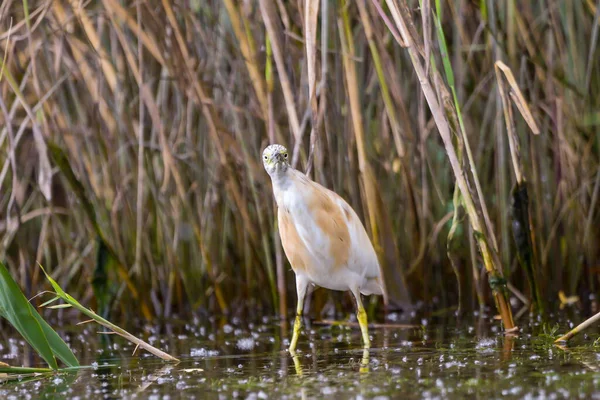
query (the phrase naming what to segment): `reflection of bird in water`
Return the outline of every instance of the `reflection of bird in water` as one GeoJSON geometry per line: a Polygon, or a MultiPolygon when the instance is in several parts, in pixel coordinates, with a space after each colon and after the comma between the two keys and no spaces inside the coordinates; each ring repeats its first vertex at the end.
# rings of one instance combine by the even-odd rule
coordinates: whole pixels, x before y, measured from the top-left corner
{"type": "Polygon", "coordinates": [[[278,221],[282,244],[286,255],[296,275],[296,281],[298,302],[292,340],[289,349],[291,353],[295,352],[299,334],[304,299],[310,284],[328,289],[344,291],[350,290],[356,299],[358,319],[362,333],[364,348],[370,348],[370,342],[368,334],[367,317],[360,295],[383,294],[384,289],[377,257],[365,229],[357,215],[347,202],[334,192],[312,181],[304,174],[291,167],[288,161],[288,152],[284,146],[275,144],[267,147],[263,153],[263,163],[272,180],[274,194],[278,207],[278,221]]]}
{"type": "MultiPolygon", "coordinates": [[[[369,372],[369,360],[370,356],[368,348],[364,348],[360,362],[359,372],[364,373],[369,372]]],[[[299,356],[297,354],[293,354],[292,358],[294,363],[295,371],[298,376],[304,376],[304,370],[301,363],[299,356]]],[[[305,395],[305,393],[302,394],[305,395]]]]}

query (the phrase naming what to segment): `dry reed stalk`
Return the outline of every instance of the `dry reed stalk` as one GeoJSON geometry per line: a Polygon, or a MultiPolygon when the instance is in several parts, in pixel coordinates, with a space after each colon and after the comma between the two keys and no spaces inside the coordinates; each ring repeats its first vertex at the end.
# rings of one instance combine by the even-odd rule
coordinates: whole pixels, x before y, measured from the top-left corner
{"type": "Polygon", "coordinates": [[[51,167],[49,161],[46,142],[39,126],[36,118],[32,110],[29,106],[25,98],[10,71],[7,69],[4,73],[5,78],[9,84],[17,98],[20,100],[21,104],[32,124],[32,127],[35,144],[38,155],[39,168],[38,177],[38,183],[40,190],[48,202],[52,197],[51,185],[52,177],[51,167]]]}
{"type": "Polygon", "coordinates": [[[163,158],[163,180],[161,190],[165,191],[170,179],[171,175],[173,175],[179,195],[185,197],[182,179],[175,164],[175,161],[167,139],[163,123],[160,117],[160,111],[158,106],[147,86],[143,84],[141,70],[139,69],[132,51],[122,30],[119,25],[112,20],[115,32],[125,54],[126,60],[139,88],[140,97],[145,105],[148,109],[153,125],[159,131],[159,142],[163,158]]]}
{"type": "Polygon", "coordinates": [[[239,43],[241,53],[250,76],[251,82],[260,105],[264,116],[267,121],[268,117],[267,92],[265,85],[265,81],[259,69],[253,47],[241,20],[240,12],[233,0],[225,0],[224,4],[227,10],[232,26],[234,32],[239,43]]]}
{"type": "MultiPolygon", "coordinates": [[[[87,88],[95,103],[98,104],[99,111],[106,125],[109,135],[112,135],[116,130],[116,122],[110,111],[105,99],[98,92],[99,85],[96,78],[85,57],[83,51],[86,47],[74,37],[67,36],[67,41],[69,44],[76,64],[80,71],[87,88]]],[[[67,23],[67,15],[61,3],[57,1],[53,5],[52,11],[60,26],[65,26],[67,23]]]]}
{"type": "Polygon", "coordinates": [[[391,125],[393,136],[395,146],[399,156],[402,158],[405,152],[403,141],[401,135],[398,121],[393,103],[390,95],[389,90],[383,70],[378,47],[375,41],[370,19],[365,6],[365,0],[358,0],[357,3],[363,28],[365,32],[373,60],[380,86],[382,97],[385,105],[385,109],[391,125]]]}
{"type": "MultiPolygon", "coordinates": [[[[271,43],[274,58],[285,101],[289,125],[294,138],[296,142],[301,142],[300,126],[290,80],[287,73],[284,60],[283,37],[283,33],[280,21],[272,1],[266,0],[259,0],[261,14],[271,43]]],[[[292,166],[296,167],[299,153],[295,152],[292,156],[292,166]]]]}
{"type": "Polygon", "coordinates": [[[319,0],[305,0],[304,7],[304,28],[305,44],[309,93],[308,95],[311,114],[311,119],[310,150],[306,170],[306,174],[310,176],[310,173],[313,166],[313,159],[315,151],[317,151],[316,145],[319,134],[319,108],[317,98],[317,76],[316,72],[317,68],[317,48],[316,39],[319,5],[319,0]]]}
{"type": "MultiPolygon", "coordinates": [[[[69,184],[63,171],[54,174],[53,195],[66,200],[59,206],[46,202],[37,182],[37,169],[23,161],[34,143],[30,118],[9,84],[0,85],[0,93],[7,109],[0,113],[0,213],[1,251],[18,277],[27,278],[26,264],[40,255],[64,284],[88,302],[95,295],[87,284],[94,272],[85,266],[94,261],[96,232],[105,236],[120,263],[107,277],[116,292],[114,311],[132,315],[122,304],[140,304],[146,315],[188,314],[199,307],[211,313],[226,308],[268,309],[274,301],[280,314],[291,282],[282,280],[287,272],[272,220],[274,208],[259,156],[266,140],[290,143],[304,168],[308,154],[314,177],[349,198],[370,224],[370,207],[374,205],[389,297],[401,284],[397,259],[410,264],[412,295],[425,302],[441,292],[444,305],[457,299],[445,284],[452,275],[445,248],[452,202],[452,172],[442,140],[429,135],[436,125],[429,113],[420,83],[407,51],[389,42],[405,44],[393,18],[386,16],[378,1],[343,3],[356,52],[349,58],[354,65],[365,152],[377,188],[368,203],[357,151],[358,147],[347,84],[340,30],[329,1],[321,1],[320,33],[304,16],[306,2],[271,2],[282,59],[277,65],[260,3],[210,2],[196,10],[185,3],[169,3],[173,16],[144,2],[103,1],[78,3],[70,1],[42,1],[27,10],[21,1],[4,1],[0,7],[0,48],[6,54],[2,68],[11,72],[45,139],[61,146],[84,191],[63,190],[69,184]],[[138,173],[144,168],[143,237],[138,241],[139,224],[138,173]],[[171,168],[181,177],[164,186],[164,150],[171,150],[171,168]],[[133,286],[126,267],[140,262],[148,271],[133,286]],[[308,65],[314,65],[317,106],[316,123],[308,77],[308,65]],[[294,135],[285,90],[295,103],[300,135],[294,135]],[[308,61],[306,29],[315,34],[315,61],[308,61]],[[147,107],[153,101],[164,137],[147,107]],[[92,224],[84,205],[84,197],[94,211],[92,224]],[[258,88],[264,84],[267,114],[258,88]],[[311,125],[318,134],[302,139],[311,125]],[[19,195],[20,219],[12,204],[19,195]],[[12,176],[17,176],[20,187],[14,190],[12,176]]],[[[521,176],[526,176],[532,195],[532,242],[541,246],[540,274],[554,278],[537,282],[549,294],[583,287],[593,292],[598,284],[593,267],[597,254],[599,192],[597,117],[597,39],[600,29],[600,15],[593,1],[567,3],[563,8],[535,1],[512,8],[493,1],[441,3],[448,13],[435,12],[435,3],[423,0],[417,26],[404,19],[426,75],[451,128],[467,135],[480,185],[457,156],[473,195],[494,264],[500,266],[493,234],[498,233],[503,262],[511,259],[510,224],[503,215],[513,164],[510,137],[491,135],[503,99],[493,90],[494,64],[505,53],[545,135],[521,137],[521,176]],[[448,38],[446,50],[437,51],[434,19],[437,14],[448,38]],[[440,57],[453,68],[455,96],[442,82],[449,76],[439,65],[440,57]],[[487,212],[476,204],[485,197],[487,212]],[[490,220],[500,229],[493,233],[490,220]]],[[[459,266],[473,264],[473,277],[461,270],[463,305],[484,300],[474,239],[467,232],[470,246],[458,247],[454,256],[459,266]]],[[[521,269],[508,268],[515,286],[506,285],[517,297],[527,284],[518,280],[521,269]]]]}
{"type": "MultiPolygon", "coordinates": [[[[360,18],[371,54],[385,109],[385,113],[390,123],[394,145],[400,161],[400,172],[408,190],[408,197],[415,219],[419,219],[414,200],[413,185],[409,172],[409,160],[405,158],[405,147],[394,105],[381,59],[387,61],[388,65],[392,63],[386,53],[383,59],[380,54],[385,52],[385,47],[376,36],[373,28],[371,18],[367,10],[365,0],[357,1],[360,18]]],[[[405,275],[398,264],[399,256],[393,230],[391,226],[389,217],[386,213],[385,206],[380,197],[379,191],[377,191],[378,204],[382,249],[385,256],[381,267],[385,282],[395,282],[386,288],[386,304],[393,303],[398,306],[404,307],[410,305],[410,298],[405,279],[405,275]]],[[[413,264],[418,264],[425,251],[425,241],[422,235],[416,240],[420,240],[420,252],[413,264]]],[[[389,73],[395,74],[392,68],[388,68],[389,73]]]]}
{"type": "MultiPolygon", "coordinates": [[[[143,213],[145,173],[144,168],[144,155],[145,151],[144,140],[144,116],[145,108],[143,102],[139,102],[139,120],[138,143],[137,176],[136,221],[136,231],[135,254],[133,269],[136,274],[140,276],[142,272],[141,262],[142,250],[143,213]]],[[[144,84],[143,53],[142,42],[138,34],[138,68],[140,76],[139,96],[142,97],[141,88],[144,84]]],[[[139,2],[136,7],[137,15],[137,25],[140,27],[139,32],[143,31],[141,16],[141,7],[139,2]]]]}
{"type": "Polygon", "coordinates": [[[100,39],[87,14],[83,9],[80,2],[73,0],[68,0],[70,6],[81,25],[89,42],[91,43],[93,51],[98,52],[100,65],[107,83],[112,92],[115,93],[117,81],[116,72],[109,60],[109,58],[100,44],[100,39]]]}
{"type": "MultiPolygon", "coordinates": [[[[364,192],[364,203],[367,210],[369,226],[371,230],[371,236],[376,252],[380,255],[382,250],[380,242],[377,217],[376,184],[368,161],[366,157],[366,152],[363,125],[363,118],[359,100],[359,87],[355,65],[352,59],[355,54],[354,42],[352,37],[347,8],[340,2],[341,16],[338,20],[338,27],[343,54],[343,62],[345,75],[346,88],[350,105],[353,130],[355,138],[358,155],[358,164],[360,177],[364,192]]],[[[387,295],[385,300],[387,304],[387,295]]]]}
{"type": "Polygon", "coordinates": [[[483,257],[485,266],[489,276],[490,283],[498,309],[507,332],[517,329],[514,324],[510,307],[502,281],[494,263],[491,249],[486,239],[484,228],[470,193],[464,172],[459,162],[452,143],[448,121],[440,106],[419,58],[419,54],[405,19],[409,18],[406,12],[407,6],[402,1],[403,13],[402,15],[393,0],[386,0],[395,22],[409,53],[411,61],[419,79],[420,84],[441,136],[458,185],[464,200],[465,206],[483,257]]]}
{"type": "Polygon", "coordinates": [[[556,343],[566,342],[576,335],[595,323],[600,320],[600,314],[599,312],[580,324],[564,335],[555,340],[555,344],[556,343]]]}
{"type": "Polygon", "coordinates": [[[527,275],[534,306],[539,311],[543,311],[542,299],[539,288],[536,282],[536,275],[539,268],[536,261],[533,234],[534,230],[529,211],[527,188],[520,156],[520,149],[517,135],[515,129],[513,115],[504,81],[501,74],[504,74],[510,88],[510,96],[534,134],[540,134],[539,129],[512,73],[511,69],[501,61],[495,61],[495,73],[504,112],[504,116],[513,168],[517,182],[513,195],[514,201],[513,212],[517,214],[513,216],[513,234],[516,242],[519,259],[527,275]]]}
{"type": "MultiPolygon", "coordinates": [[[[274,238],[275,256],[277,280],[277,289],[279,296],[279,304],[278,308],[280,317],[285,320],[287,317],[287,297],[283,250],[277,222],[274,222],[272,232],[274,238]]],[[[275,143],[275,122],[273,98],[274,82],[272,51],[271,42],[268,35],[266,37],[266,55],[265,78],[267,86],[267,102],[268,109],[267,132],[270,143],[275,143]]],[[[267,274],[271,277],[270,257],[267,255],[267,274]]],[[[274,197],[271,202],[273,209],[277,207],[274,197]]],[[[248,157],[248,163],[253,157],[248,157]]],[[[272,219],[276,220],[274,214],[272,219]]]]}
{"type": "Polygon", "coordinates": [[[140,22],[130,16],[124,7],[115,0],[102,0],[105,8],[121,21],[125,22],[128,28],[141,40],[145,47],[153,57],[156,60],[163,66],[167,65],[156,39],[152,33],[147,30],[142,29],[140,22]]]}
{"type": "MultiPolygon", "coordinates": [[[[209,133],[217,152],[218,158],[221,166],[226,171],[225,184],[232,196],[250,234],[251,239],[255,244],[257,241],[257,232],[250,220],[247,210],[242,201],[239,187],[234,177],[229,164],[217,129],[217,125],[213,113],[207,104],[208,100],[206,93],[201,84],[192,72],[191,67],[192,63],[184,40],[176,20],[175,15],[170,4],[167,0],[162,0],[163,8],[165,9],[169,23],[173,29],[180,50],[183,57],[185,70],[194,89],[194,93],[197,97],[198,102],[201,106],[203,114],[209,127],[209,133]]],[[[221,310],[227,310],[226,303],[218,282],[215,279],[215,292],[217,296],[221,310]]]]}

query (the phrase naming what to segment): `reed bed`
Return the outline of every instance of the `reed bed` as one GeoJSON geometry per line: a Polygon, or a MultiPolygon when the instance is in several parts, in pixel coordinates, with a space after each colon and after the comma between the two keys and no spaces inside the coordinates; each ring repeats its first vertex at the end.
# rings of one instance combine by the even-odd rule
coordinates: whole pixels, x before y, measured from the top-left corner
{"type": "MultiPolygon", "coordinates": [[[[0,49],[4,60],[0,77],[0,255],[28,296],[48,288],[37,263],[41,263],[64,289],[103,315],[141,316],[148,319],[228,312],[238,315],[281,314],[293,305],[294,279],[279,243],[272,190],[259,156],[268,142],[287,144],[295,166],[348,200],[365,223],[384,268],[388,309],[423,304],[432,309],[458,305],[462,311],[496,303],[507,329],[511,329],[512,311],[554,309],[559,303],[558,291],[579,296],[584,306],[595,306],[600,262],[600,52],[598,48],[600,5],[592,0],[527,2],[398,0],[314,1],[143,1],[5,0],[0,7],[0,49]]],[[[311,302],[314,315],[351,306],[351,298],[317,290],[311,302]]]]}

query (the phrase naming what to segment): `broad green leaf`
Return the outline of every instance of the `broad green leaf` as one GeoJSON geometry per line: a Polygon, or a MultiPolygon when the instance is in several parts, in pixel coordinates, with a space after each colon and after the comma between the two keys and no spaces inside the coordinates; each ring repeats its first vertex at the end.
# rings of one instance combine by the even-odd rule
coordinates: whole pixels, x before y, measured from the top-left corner
{"type": "MultiPolygon", "coordinates": [[[[68,346],[54,330],[40,315],[35,308],[27,300],[16,283],[12,278],[3,264],[0,262],[0,314],[7,319],[32,346],[48,364],[52,368],[57,370],[58,367],[55,356],[69,367],[79,367],[79,362],[68,346]],[[34,344],[31,340],[38,341],[34,344]]],[[[54,299],[45,303],[50,304],[54,299]]]]}
{"type": "Polygon", "coordinates": [[[58,369],[57,361],[40,324],[34,316],[33,312],[37,313],[25,297],[16,283],[10,275],[4,264],[0,263],[0,312],[23,337],[38,353],[48,364],[53,369],[58,369]]]}
{"type": "Polygon", "coordinates": [[[32,313],[42,328],[52,351],[56,357],[58,357],[63,363],[69,367],[77,367],[80,365],[77,359],[68,346],[58,334],[39,314],[31,304],[30,305],[32,313]]]}

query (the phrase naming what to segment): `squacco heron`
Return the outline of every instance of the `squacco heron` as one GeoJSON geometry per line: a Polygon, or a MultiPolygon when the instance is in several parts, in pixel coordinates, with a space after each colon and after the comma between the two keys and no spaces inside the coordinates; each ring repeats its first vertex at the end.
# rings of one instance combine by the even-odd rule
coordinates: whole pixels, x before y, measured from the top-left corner
{"type": "Polygon", "coordinates": [[[357,316],[362,333],[364,348],[370,347],[366,312],[361,299],[361,294],[367,295],[374,294],[381,295],[384,291],[378,260],[372,244],[363,225],[355,212],[345,200],[332,191],[309,179],[306,175],[290,166],[288,152],[284,145],[272,144],[263,151],[263,164],[271,178],[274,194],[278,208],[278,221],[281,240],[285,253],[295,273],[297,293],[297,311],[289,351],[294,355],[298,340],[305,296],[309,287],[319,286],[328,289],[342,291],[350,290],[355,298],[357,305],[357,316]]]}

